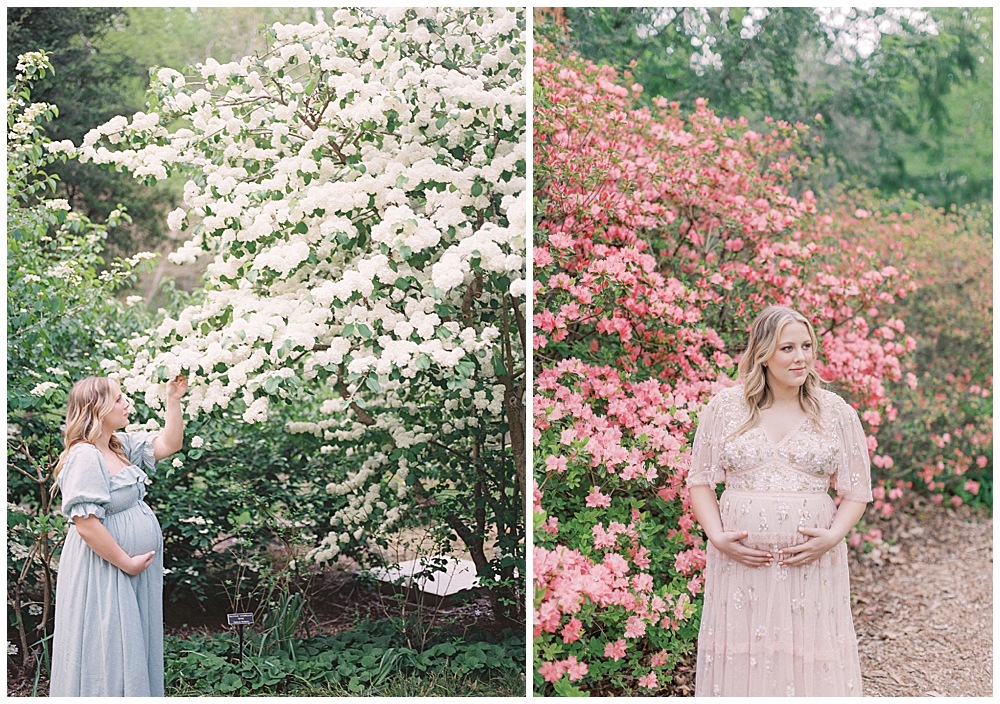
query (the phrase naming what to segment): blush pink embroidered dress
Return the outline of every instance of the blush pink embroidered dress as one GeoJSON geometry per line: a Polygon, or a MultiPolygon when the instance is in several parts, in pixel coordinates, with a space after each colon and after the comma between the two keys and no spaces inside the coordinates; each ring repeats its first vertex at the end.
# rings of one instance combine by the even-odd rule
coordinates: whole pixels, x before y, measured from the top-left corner
{"type": "MultiPolygon", "coordinates": [[[[861,674],[850,605],[847,545],[843,542],[816,561],[802,566],[778,567],[776,558],[771,567],[755,568],[743,566],[707,544],[706,591],[698,642],[696,696],[861,696],[861,674]]],[[[749,532],[743,544],[772,551],[808,540],[796,530],[801,526],[829,528],[837,509],[827,490],[833,486],[842,498],[863,502],[872,501],[867,441],[856,411],[834,393],[820,390],[822,428],[809,417],[778,442],[771,442],[759,425],[736,437],[730,436],[748,417],[741,385],[719,392],[700,413],[687,486],[726,484],[719,504],[724,529],[749,532]]]]}

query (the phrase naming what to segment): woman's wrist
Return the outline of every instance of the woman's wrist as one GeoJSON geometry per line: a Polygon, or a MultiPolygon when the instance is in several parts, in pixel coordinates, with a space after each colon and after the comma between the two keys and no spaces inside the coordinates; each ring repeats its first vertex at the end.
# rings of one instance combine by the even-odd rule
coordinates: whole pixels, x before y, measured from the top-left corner
{"type": "Polygon", "coordinates": [[[725,542],[722,538],[723,533],[726,531],[720,528],[710,532],[706,531],[706,537],[717,549],[721,543],[725,542]]]}

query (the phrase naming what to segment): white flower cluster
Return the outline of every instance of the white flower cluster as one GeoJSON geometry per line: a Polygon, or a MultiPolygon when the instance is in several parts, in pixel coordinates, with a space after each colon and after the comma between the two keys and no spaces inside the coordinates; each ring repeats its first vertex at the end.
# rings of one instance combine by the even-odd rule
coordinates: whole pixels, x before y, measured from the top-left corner
{"type": "MultiPolygon", "coordinates": [[[[381,408],[396,408],[412,383],[446,396],[468,391],[468,412],[502,411],[502,396],[493,385],[494,359],[503,356],[498,309],[515,305],[524,316],[527,199],[525,175],[527,115],[523,10],[414,8],[395,10],[340,9],[315,24],[275,25],[270,53],[223,64],[209,59],[188,78],[166,68],[156,72],[152,87],[157,112],[117,118],[87,133],[79,157],[159,179],[175,168],[189,176],[184,188],[184,207],[169,214],[167,226],[190,237],[169,259],[179,263],[210,254],[205,299],[166,320],[153,333],[133,338],[134,364],[120,372],[125,393],[144,394],[148,406],[161,409],[167,380],[185,372],[191,382],[184,409],[192,417],[240,402],[247,424],[266,420],[271,403],[306,385],[322,399],[343,392],[381,408]],[[458,374],[486,381],[472,391],[452,382],[458,374]],[[170,133],[165,127],[179,117],[189,126],[170,133]]],[[[357,532],[365,522],[384,521],[407,492],[405,463],[382,475],[388,456],[375,450],[360,471],[327,489],[349,500],[335,521],[357,532]]],[[[360,441],[369,433],[383,433],[395,448],[411,448],[434,439],[436,431],[392,413],[379,413],[372,428],[359,421],[345,402],[329,401],[322,410],[328,417],[287,424],[287,431],[312,433],[338,445],[360,441]]],[[[342,541],[326,542],[327,560],[342,541]]]]}
{"type": "Polygon", "coordinates": [[[23,560],[29,557],[32,551],[29,548],[14,540],[8,540],[8,548],[11,558],[16,561],[23,560]]]}
{"type": "Polygon", "coordinates": [[[822,7],[815,10],[821,27],[825,32],[829,47],[825,60],[828,64],[837,65],[845,61],[849,63],[859,59],[866,60],[872,55],[880,44],[882,35],[906,34],[902,21],[906,21],[910,32],[937,35],[937,24],[926,11],[913,8],[884,8],[822,7]]]}
{"type": "Polygon", "coordinates": [[[40,69],[46,69],[51,70],[51,62],[43,52],[27,52],[18,56],[18,62],[16,66],[17,73],[26,72],[29,68],[40,69]]]}
{"type": "MultiPolygon", "coordinates": [[[[36,129],[35,121],[42,115],[53,107],[49,104],[40,102],[31,104],[18,116],[11,128],[8,138],[15,149],[19,146],[17,143],[27,139],[36,129]]],[[[26,143],[23,146],[27,147],[31,145],[26,143]]]]}
{"type": "Polygon", "coordinates": [[[42,382],[33,387],[30,392],[32,395],[39,396],[44,396],[49,390],[58,388],[59,384],[52,382],[42,382]]]}
{"type": "Polygon", "coordinates": [[[757,35],[762,29],[762,21],[770,15],[770,10],[765,7],[750,7],[742,21],[741,38],[746,39],[751,39],[757,35]]]}

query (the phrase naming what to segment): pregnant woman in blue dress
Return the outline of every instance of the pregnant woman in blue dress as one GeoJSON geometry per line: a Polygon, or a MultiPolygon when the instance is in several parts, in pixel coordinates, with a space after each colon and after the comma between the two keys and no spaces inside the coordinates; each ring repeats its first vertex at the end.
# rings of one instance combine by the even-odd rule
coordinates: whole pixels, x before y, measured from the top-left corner
{"type": "Polygon", "coordinates": [[[50,696],[164,696],[162,594],[163,572],[163,546],[161,528],[151,509],[144,503],[146,472],[154,470],[155,462],[180,450],[183,444],[183,419],[179,401],[188,386],[184,376],[168,383],[164,429],[159,433],[118,433],[128,423],[128,403],[114,379],[93,376],[79,381],[70,391],[65,430],[65,447],[56,469],[56,481],[62,493],[62,510],[71,521],[58,568],[50,696]]]}

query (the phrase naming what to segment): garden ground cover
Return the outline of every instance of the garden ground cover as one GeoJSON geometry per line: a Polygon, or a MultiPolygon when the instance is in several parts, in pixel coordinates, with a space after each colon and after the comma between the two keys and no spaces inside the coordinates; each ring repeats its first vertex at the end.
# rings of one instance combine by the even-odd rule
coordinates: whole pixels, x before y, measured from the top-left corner
{"type": "Polygon", "coordinates": [[[883,523],[883,536],[892,551],[880,550],[865,554],[852,550],[851,583],[855,625],[858,637],[865,696],[945,696],[950,697],[991,696],[993,691],[992,645],[993,601],[993,518],[983,510],[962,506],[954,509],[916,501],[910,510],[900,512],[899,518],[883,523]]]}
{"type": "MultiPolygon", "coordinates": [[[[445,603],[440,609],[418,610],[378,591],[344,570],[329,570],[314,577],[308,590],[309,614],[291,641],[267,648],[263,655],[254,654],[248,634],[243,663],[237,662],[237,633],[219,625],[227,609],[225,604],[209,604],[202,608],[194,602],[175,603],[165,610],[165,660],[167,696],[244,695],[307,696],[524,696],[525,634],[502,629],[494,621],[488,597],[474,593],[445,603]]],[[[31,677],[19,677],[12,667],[8,673],[8,696],[31,696],[35,683],[31,677]]],[[[48,682],[39,681],[37,695],[46,696],[48,682]]]]}

